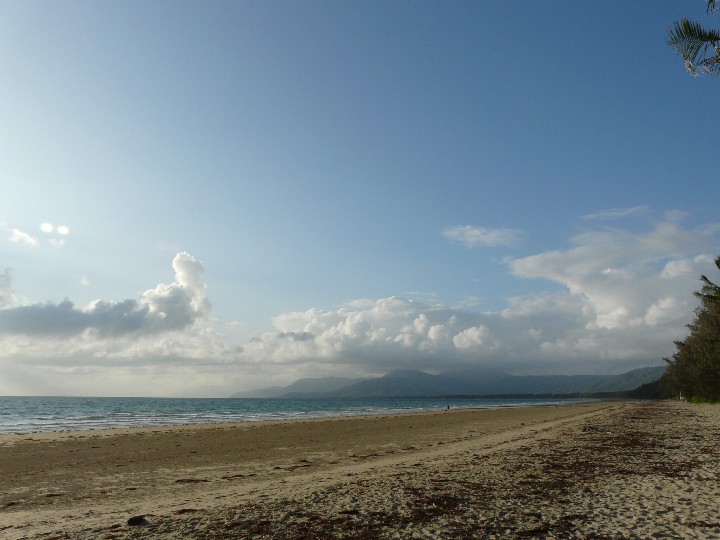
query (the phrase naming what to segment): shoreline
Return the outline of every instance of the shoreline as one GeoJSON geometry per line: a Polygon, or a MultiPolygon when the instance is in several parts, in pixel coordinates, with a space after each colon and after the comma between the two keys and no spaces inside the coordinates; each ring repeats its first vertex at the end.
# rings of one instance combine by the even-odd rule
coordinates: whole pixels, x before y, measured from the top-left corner
{"type": "Polygon", "coordinates": [[[380,420],[385,421],[397,418],[443,415],[460,415],[485,411],[526,410],[531,409],[568,408],[591,404],[606,405],[625,402],[621,400],[611,401],[591,400],[560,404],[502,405],[491,407],[459,407],[454,409],[416,410],[353,414],[332,416],[268,419],[190,423],[153,424],[82,429],[69,429],[53,431],[43,431],[0,433],[0,448],[23,441],[48,442],[82,438],[106,438],[118,435],[146,435],[163,433],[167,434],[188,432],[223,431],[230,429],[249,430],[297,424],[363,420],[380,420]]]}
{"type": "MultiPolygon", "coordinates": [[[[387,405],[390,402],[423,402],[423,405],[411,407],[381,407],[371,410],[367,408],[349,409],[333,409],[309,411],[290,409],[286,410],[250,413],[255,411],[240,411],[224,416],[209,410],[198,413],[194,411],[167,413],[158,413],[158,417],[138,417],[131,420],[114,418],[111,412],[104,420],[101,412],[93,419],[95,423],[80,420],[73,423],[63,419],[54,419],[58,424],[36,424],[31,427],[26,423],[7,425],[0,425],[0,436],[51,433],[59,433],[112,430],[140,428],[138,429],[231,424],[361,417],[368,416],[412,414],[442,412],[455,401],[462,403],[451,406],[451,410],[468,410],[516,407],[555,406],[618,400],[592,398],[544,397],[522,398],[502,396],[493,398],[467,398],[463,397],[447,398],[359,398],[355,400],[342,399],[337,401],[387,405]],[[170,414],[175,414],[178,419],[174,421],[164,419],[170,414]],[[196,420],[190,420],[183,417],[197,417],[193,414],[205,415],[196,420]],[[427,402],[436,402],[437,406],[430,406],[427,402]]],[[[328,400],[305,399],[300,401],[308,403],[318,402],[323,403],[328,400]]],[[[67,397],[62,399],[76,400],[85,398],[67,397]]],[[[147,398],[121,398],[133,400],[144,400],[147,398]]],[[[267,401],[260,399],[248,399],[249,401],[267,401]]],[[[289,404],[298,400],[287,400],[289,404]]],[[[99,398],[113,400],[118,398],[99,398]]],[[[21,400],[27,398],[18,396],[21,400]]],[[[269,400],[283,402],[284,400],[269,400]]]]}
{"type": "Polygon", "coordinates": [[[572,534],[649,536],[651,531],[679,538],[720,533],[720,523],[715,527],[715,480],[720,470],[720,455],[709,446],[720,434],[720,408],[667,403],[595,402],[569,406],[460,410],[391,415],[159,428],[14,435],[0,437],[0,534],[9,540],[52,538],[156,539],[165,538],[294,538],[299,536],[377,538],[527,537],[534,530],[541,536],[567,537],[572,534]],[[128,525],[129,517],[145,515],[139,525],[128,525]],[[708,446],[697,443],[708,436],[708,446]]]}

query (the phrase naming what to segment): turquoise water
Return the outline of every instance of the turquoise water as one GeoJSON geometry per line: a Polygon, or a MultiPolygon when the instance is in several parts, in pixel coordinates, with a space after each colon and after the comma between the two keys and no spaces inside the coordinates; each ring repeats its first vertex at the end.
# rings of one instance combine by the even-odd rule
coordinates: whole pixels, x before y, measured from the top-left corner
{"type": "Polygon", "coordinates": [[[369,399],[256,399],[210,398],[105,398],[56,397],[0,397],[0,434],[168,425],[333,417],[383,414],[442,410],[449,406],[453,409],[464,408],[514,407],[532,405],[555,405],[580,402],[589,400],[544,398],[530,399],[485,399],[391,398],[369,399]]]}

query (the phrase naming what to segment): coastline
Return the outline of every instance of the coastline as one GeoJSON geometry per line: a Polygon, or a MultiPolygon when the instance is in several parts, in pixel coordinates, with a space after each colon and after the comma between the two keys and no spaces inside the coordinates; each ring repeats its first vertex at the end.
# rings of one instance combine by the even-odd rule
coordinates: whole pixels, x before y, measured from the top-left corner
{"type": "Polygon", "coordinates": [[[669,403],[595,402],[570,406],[482,409],[302,420],[178,426],[0,436],[0,534],[9,540],[49,538],[294,538],[299,536],[377,538],[525,537],[543,535],[562,537],[577,533],[611,536],[665,534],[676,538],[720,534],[715,511],[720,456],[710,443],[720,437],[720,408],[669,403]],[[139,526],[127,525],[129,517],[145,515],[139,526]]]}
{"type": "Polygon", "coordinates": [[[598,399],[558,396],[515,396],[473,397],[451,396],[447,397],[345,398],[320,399],[314,398],[289,399],[279,398],[266,399],[244,398],[237,399],[219,398],[179,398],[107,397],[101,398],[61,396],[0,397],[0,435],[26,433],[56,432],[98,430],[135,427],[156,427],[213,424],[361,416],[443,411],[449,405],[453,409],[492,408],[510,406],[559,405],[594,401],[598,399]]]}

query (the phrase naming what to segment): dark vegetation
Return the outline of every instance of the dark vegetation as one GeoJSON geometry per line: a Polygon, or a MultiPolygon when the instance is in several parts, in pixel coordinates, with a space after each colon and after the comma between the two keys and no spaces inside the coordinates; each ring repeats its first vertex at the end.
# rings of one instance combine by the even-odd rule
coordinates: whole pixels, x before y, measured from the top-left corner
{"type": "MultiPolygon", "coordinates": [[[[679,398],[694,402],[704,402],[715,403],[720,402],[720,286],[714,283],[704,274],[700,278],[703,285],[695,294],[701,301],[695,312],[696,317],[688,327],[690,331],[688,336],[683,340],[675,342],[676,350],[671,359],[665,359],[668,365],[666,371],[658,381],[643,385],[635,390],[626,393],[627,397],[655,399],[664,398],[679,398]]],[[[720,256],[714,262],[720,271],[720,256]]]]}
{"type": "MultiPolygon", "coordinates": [[[[666,371],[657,384],[661,397],[682,396],[690,401],[701,402],[720,402],[720,286],[714,283],[707,276],[701,275],[702,288],[694,294],[700,299],[700,306],[695,310],[696,318],[688,327],[691,333],[683,340],[675,342],[676,350],[671,359],[666,359],[668,366],[666,371]]],[[[714,262],[720,271],[720,256],[714,262]]]]}

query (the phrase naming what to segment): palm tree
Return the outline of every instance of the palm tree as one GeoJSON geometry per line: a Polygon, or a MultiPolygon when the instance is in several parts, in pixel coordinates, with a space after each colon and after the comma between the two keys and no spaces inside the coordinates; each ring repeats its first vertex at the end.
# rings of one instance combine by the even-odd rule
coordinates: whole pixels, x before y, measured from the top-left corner
{"type": "MultiPolygon", "coordinates": [[[[686,69],[694,76],[698,76],[698,70],[716,76],[720,76],[720,32],[703,28],[700,24],[684,18],[675,22],[673,27],[668,30],[668,44],[677,52],[682,55],[686,69]]],[[[720,12],[720,7],[717,0],[707,0],[707,13],[720,12]]]]}

